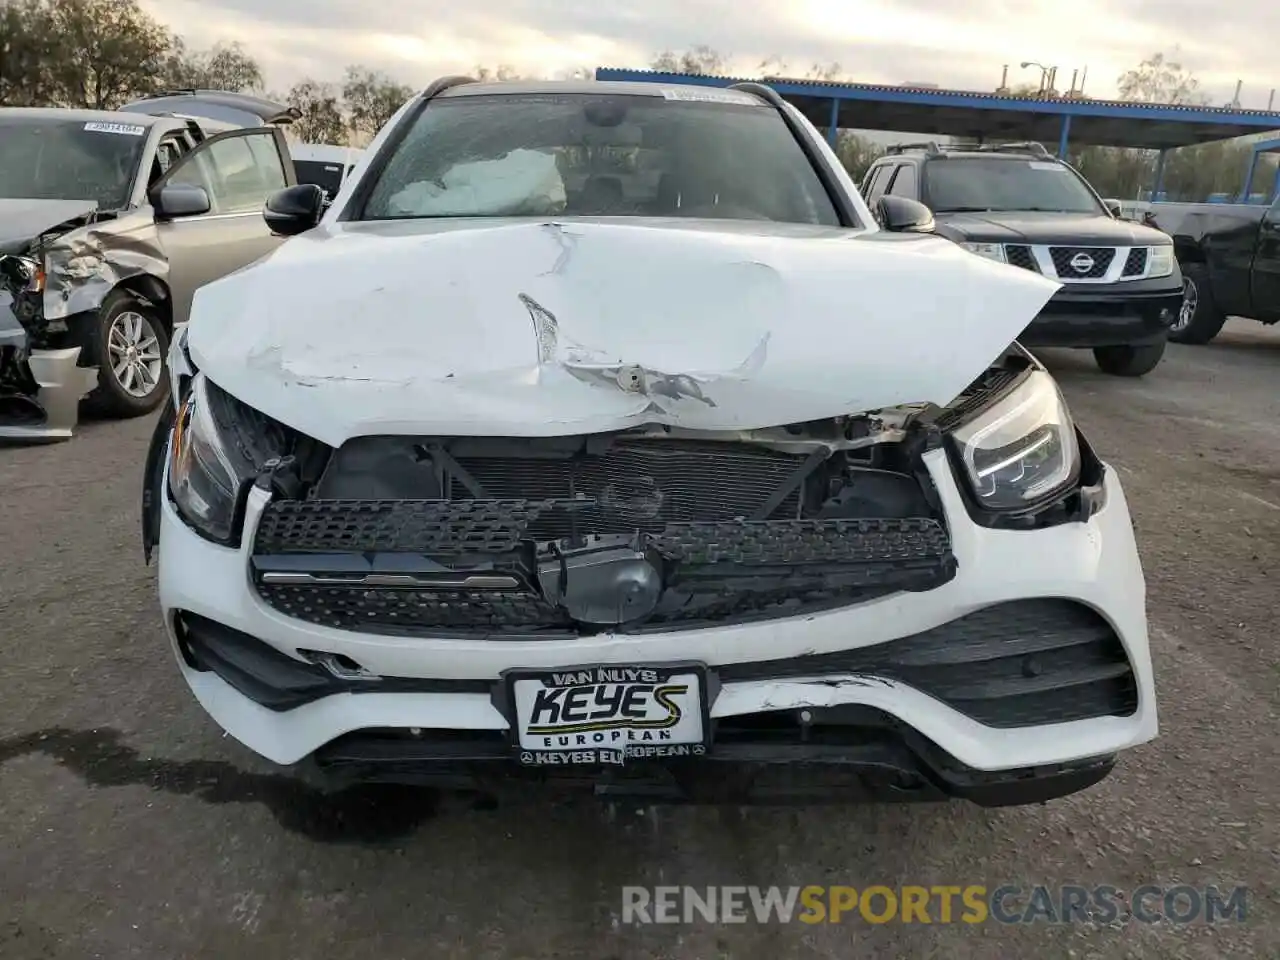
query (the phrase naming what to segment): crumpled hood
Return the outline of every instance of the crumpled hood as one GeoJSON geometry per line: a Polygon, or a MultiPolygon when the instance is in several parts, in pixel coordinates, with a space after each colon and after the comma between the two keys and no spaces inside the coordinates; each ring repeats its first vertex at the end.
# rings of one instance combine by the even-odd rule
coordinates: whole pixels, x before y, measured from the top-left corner
{"type": "Polygon", "coordinates": [[[93,201],[71,200],[11,199],[0,198],[0,254],[16,252],[44,231],[97,209],[97,203],[93,201]]]}
{"type": "Polygon", "coordinates": [[[653,422],[707,430],[749,429],[812,420],[912,402],[948,403],[1020,333],[1059,287],[1052,281],[972,255],[942,239],[781,225],[612,220],[547,223],[526,221],[437,221],[319,229],[285,243],[270,258],[197,291],[188,344],[197,367],[238,399],[332,446],[356,435],[403,434],[542,436],[603,432],[653,422]]]}

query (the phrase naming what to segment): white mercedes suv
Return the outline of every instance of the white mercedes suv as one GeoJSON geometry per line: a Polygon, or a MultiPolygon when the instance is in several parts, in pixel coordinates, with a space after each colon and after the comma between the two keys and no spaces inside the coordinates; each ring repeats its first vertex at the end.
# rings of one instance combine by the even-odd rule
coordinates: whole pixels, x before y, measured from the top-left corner
{"type": "Polygon", "coordinates": [[[263,215],[289,241],[259,263],[202,288],[170,356],[174,403],[157,427],[145,474],[143,525],[148,560],[158,549],[160,603],[179,669],[201,706],[234,738],[280,765],[309,761],[341,779],[478,785],[518,776],[586,782],[601,794],[676,800],[968,799],[986,805],[1036,802],[1091,786],[1112,769],[1117,753],[1157,735],[1140,563],[1122,487],[1073,422],[1054,379],[1013,340],[1058,288],[1048,279],[979,257],[932,235],[928,208],[890,195],[871,212],[812,123],[768,88],[581,82],[484,84],[451,77],[408,102],[376,139],[332,202],[312,184],[273,195],[263,215]]]}

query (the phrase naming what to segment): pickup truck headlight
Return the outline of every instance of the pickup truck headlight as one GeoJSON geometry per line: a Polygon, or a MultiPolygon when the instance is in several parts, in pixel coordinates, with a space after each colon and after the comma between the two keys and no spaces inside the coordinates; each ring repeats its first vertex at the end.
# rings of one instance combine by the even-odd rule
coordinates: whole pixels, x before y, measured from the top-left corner
{"type": "Polygon", "coordinates": [[[248,491],[264,464],[282,446],[280,426],[252,410],[197,374],[178,410],[170,447],[169,492],[180,514],[189,525],[207,539],[229,546],[238,545],[248,491]]]}
{"type": "Polygon", "coordinates": [[[1003,244],[997,243],[963,242],[959,244],[965,249],[974,254],[1003,263],[1007,262],[1003,244]]]}
{"type": "Polygon", "coordinates": [[[1147,276],[1153,278],[1168,276],[1173,273],[1175,262],[1174,249],[1171,244],[1149,247],[1148,257],[1147,276]]]}
{"type": "Polygon", "coordinates": [[[979,503],[992,511],[1017,511],[1035,506],[1072,485],[1079,476],[1080,455],[1075,428],[1058,387],[1049,374],[1036,370],[1009,394],[975,417],[951,430],[951,438],[969,484],[979,503]]]}

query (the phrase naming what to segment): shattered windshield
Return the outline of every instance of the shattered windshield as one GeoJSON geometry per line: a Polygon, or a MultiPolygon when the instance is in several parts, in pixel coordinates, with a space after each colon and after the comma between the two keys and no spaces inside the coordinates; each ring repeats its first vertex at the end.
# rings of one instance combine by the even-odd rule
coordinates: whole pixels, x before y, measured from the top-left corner
{"type": "Polygon", "coordinates": [[[935,213],[993,211],[1043,211],[1096,214],[1103,212],[1097,200],[1076,174],[1066,165],[1048,160],[1044,161],[1012,159],[949,157],[926,164],[924,195],[925,202],[935,213]]]}
{"type": "Polygon", "coordinates": [[[125,123],[5,116],[0,113],[0,198],[13,199],[95,200],[103,210],[125,207],[146,139],[146,126],[125,123]]]}
{"type": "Polygon", "coordinates": [[[475,94],[436,99],[421,111],[376,181],[360,219],[523,216],[621,216],[719,218],[838,225],[839,216],[808,158],[775,107],[727,97],[702,100],[633,95],[545,94],[475,94]]]}

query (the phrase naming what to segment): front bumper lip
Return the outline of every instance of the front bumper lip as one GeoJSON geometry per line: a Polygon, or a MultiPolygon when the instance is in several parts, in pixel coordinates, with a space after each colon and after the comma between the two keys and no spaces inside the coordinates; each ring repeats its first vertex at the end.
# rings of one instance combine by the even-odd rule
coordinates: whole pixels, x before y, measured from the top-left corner
{"type": "Polygon", "coordinates": [[[962,767],[923,738],[877,711],[859,707],[810,710],[816,729],[827,735],[824,742],[777,742],[773,738],[732,730],[698,760],[632,761],[625,768],[514,767],[504,737],[471,733],[443,738],[396,735],[394,731],[368,731],[341,738],[322,747],[311,759],[332,782],[379,782],[474,790],[497,795],[532,785],[590,788],[597,797],[668,803],[702,802],[758,804],[846,802],[852,800],[937,801],[963,798],[987,807],[1044,802],[1091,786],[1110,774],[1115,756],[1088,758],[1079,762],[990,773],[962,767]]]}
{"type": "Polygon", "coordinates": [[[43,412],[43,420],[39,422],[6,422],[0,413],[0,439],[24,441],[66,440],[72,437],[78,421],[79,402],[96,386],[97,369],[79,366],[81,347],[57,349],[38,349],[31,351],[26,361],[38,386],[35,396],[30,398],[43,412]]]}
{"type": "Polygon", "coordinates": [[[224,729],[261,755],[281,764],[295,763],[346,732],[379,727],[502,731],[507,723],[486,693],[339,693],[282,713],[255,704],[212,673],[191,669],[177,651],[174,613],[185,610],[242,631],[295,658],[300,648],[346,655],[379,676],[487,681],[510,667],[553,668],[567,664],[702,661],[712,665],[746,663],[868,646],[925,631],[982,608],[1011,600],[1045,596],[1075,599],[1099,611],[1120,637],[1135,674],[1139,707],[1134,715],[1012,729],[986,727],[907,685],[853,675],[725,683],[711,711],[716,718],[808,707],[864,705],[898,718],[964,764],[978,770],[1004,770],[1106,755],[1156,736],[1157,721],[1144,606],[1145,588],[1126,502],[1114,472],[1107,471],[1107,504],[1087,523],[1072,523],[1034,532],[990,530],[971,524],[943,451],[933,451],[925,459],[952,525],[952,541],[960,572],[950,583],[925,593],[892,595],[853,607],[785,620],[641,636],[601,635],[564,640],[522,641],[404,638],[351,633],[305,623],[277,613],[258,598],[249,580],[252,535],[268,496],[260,491],[251,493],[242,548],[229,549],[206,542],[185,526],[166,497],[161,504],[160,595],[179,665],[196,698],[224,729]]]}

